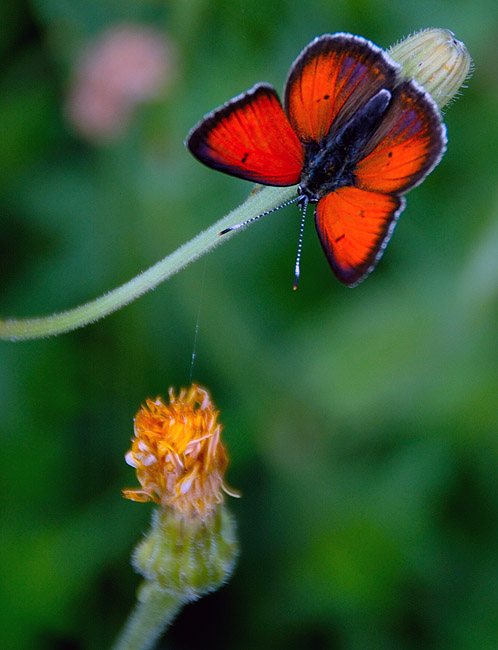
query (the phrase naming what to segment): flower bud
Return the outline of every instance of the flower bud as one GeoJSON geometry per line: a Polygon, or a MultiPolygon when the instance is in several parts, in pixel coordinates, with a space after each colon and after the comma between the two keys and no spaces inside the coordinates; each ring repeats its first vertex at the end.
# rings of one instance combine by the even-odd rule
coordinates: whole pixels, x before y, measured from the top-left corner
{"type": "Polygon", "coordinates": [[[407,78],[413,78],[428,91],[440,109],[450,102],[457,94],[462,85],[472,72],[472,60],[464,43],[456,39],[451,31],[445,29],[431,28],[413,34],[389,49],[388,53],[394,60],[402,65],[401,75],[407,78]]]}

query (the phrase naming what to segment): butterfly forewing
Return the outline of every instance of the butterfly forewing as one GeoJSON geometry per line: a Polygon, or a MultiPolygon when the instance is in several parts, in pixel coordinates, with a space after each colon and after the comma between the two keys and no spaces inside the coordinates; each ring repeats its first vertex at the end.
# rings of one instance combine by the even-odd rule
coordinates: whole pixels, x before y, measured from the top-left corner
{"type": "Polygon", "coordinates": [[[318,201],[315,216],[315,224],[324,251],[331,267],[338,279],[346,285],[353,286],[357,284],[373,269],[380,258],[392,234],[396,221],[404,206],[404,199],[386,194],[371,192],[352,187],[343,187],[318,201]]]}
{"type": "Polygon", "coordinates": [[[355,175],[357,186],[369,190],[384,192],[403,193],[420,183],[423,179],[439,162],[445,150],[446,144],[446,132],[436,105],[424,90],[413,81],[403,81],[393,91],[391,102],[381,123],[366,149],[364,158],[358,163],[355,175]]]}
{"type": "Polygon", "coordinates": [[[347,34],[336,34],[319,36],[307,46],[293,64],[286,83],[285,92],[285,106],[292,126],[302,142],[312,141],[320,142],[331,130],[336,133],[354,114],[361,107],[382,88],[391,89],[395,82],[398,66],[379,48],[363,38],[347,34]]]}
{"type": "Polygon", "coordinates": [[[275,90],[269,84],[260,84],[207,116],[187,135],[186,146],[202,162],[212,168],[244,179],[269,185],[284,186],[292,185],[298,182],[304,159],[304,150],[291,127],[275,90]]]}

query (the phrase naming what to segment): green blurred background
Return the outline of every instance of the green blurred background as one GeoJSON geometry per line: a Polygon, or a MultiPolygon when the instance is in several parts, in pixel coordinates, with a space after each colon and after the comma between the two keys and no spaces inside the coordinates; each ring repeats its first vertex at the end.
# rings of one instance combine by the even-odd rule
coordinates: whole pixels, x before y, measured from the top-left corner
{"type": "Polygon", "coordinates": [[[291,291],[300,215],[294,205],[268,217],[123,310],[91,326],[50,340],[0,344],[1,474],[0,647],[10,650],[96,650],[110,646],[133,603],[139,579],[128,564],[129,553],[147,526],[152,507],[123,500],[119,489],[137,485],[133,472],[124,462],[136,411],[144,400],[188,383],[196,322],[201,301],[194,379],[209,388],[220,410],[231,461],[227,480],[244,494],[229,504],[239,523],[241,557],[232,581],[215,594],[185,608],[159,646],[171,649],[490,650],[498,648],[498,483],[497,468],[498,196],[496,165],[498,146],[498,10],[495,0],[341,0],[169,0],[2,0],[0,7],[0,211],[1,314],[6,318],[45,314],[75,306],[127,281],[241,203],[252,187],[247,183],[206,169],[186,153],[183,137],[203,114],[261,80],[282,88],[291,61],[317,33],[340,31],[359,33],[385,48],[412,31],[429,26],[447,27],[468,45],[476,70],[459,100],[446,111],[450,147],[441,165],[410,197],[393,239],[376,272],[356,290],[342,287],[331,274],[309,219],[306,230],[299,291],[291,291]],[[117,134],[87,133],[68,120],[68,95],[78,80],[77,63],[91,40],[124,23],[150,26],[167,40],[168,78],[160,93],[137,108],[117,134]]]}

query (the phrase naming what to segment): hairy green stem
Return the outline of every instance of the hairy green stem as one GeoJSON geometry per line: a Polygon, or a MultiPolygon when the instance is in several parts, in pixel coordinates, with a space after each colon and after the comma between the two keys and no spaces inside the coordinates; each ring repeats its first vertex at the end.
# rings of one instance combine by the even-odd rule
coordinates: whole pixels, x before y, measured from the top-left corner
{"type": "Polygon", "coordinates": [[[276,187],[266,187],[251,194],[244,203],[194,238],[160,261],[125,284],[94,300],[67,311],[44,317],[0,320],[0,338],[15,341],[41,338],[62,333],[84,326],[108,315],[133,301],[194,261],[228,239],[241,229],[234,230],[222,236],[218,235],[222,230],[238,224],[279,206],[296,196],[296,186],[282,188],[276,187]]]}
{"type": "Polygon", "coordinates": [[[129,617],[122,632],[111,650],[148,650],[153,647],[162,633],[175,617],[184,603],[176,598],[166,590],[154,583],[142,585],[147,588],[140,591],[141,597],[129,617]]]}

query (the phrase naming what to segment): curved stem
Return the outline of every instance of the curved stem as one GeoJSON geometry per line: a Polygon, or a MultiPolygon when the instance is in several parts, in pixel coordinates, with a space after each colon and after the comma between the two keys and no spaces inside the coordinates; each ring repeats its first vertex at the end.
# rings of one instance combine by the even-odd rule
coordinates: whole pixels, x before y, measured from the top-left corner
{"type": "Polygon", "coordinates": [[[296,193],[296,186],[282,188],[276,187],[267,187],[251,194],[245,202],[226,216],[166,257],[125,284],[96,299],[71,310],[44,317],[13,320],[0,320],[0,339],[9,339],[13,341],[41,338],[69,331],[93,322],[121,308],[157,286],[172,275],[235,234],[239,229],[227,233],[220,237],[219,233],[223,230],[246,221],[257,215],[274,209],[292,198],[296,193]]]}

